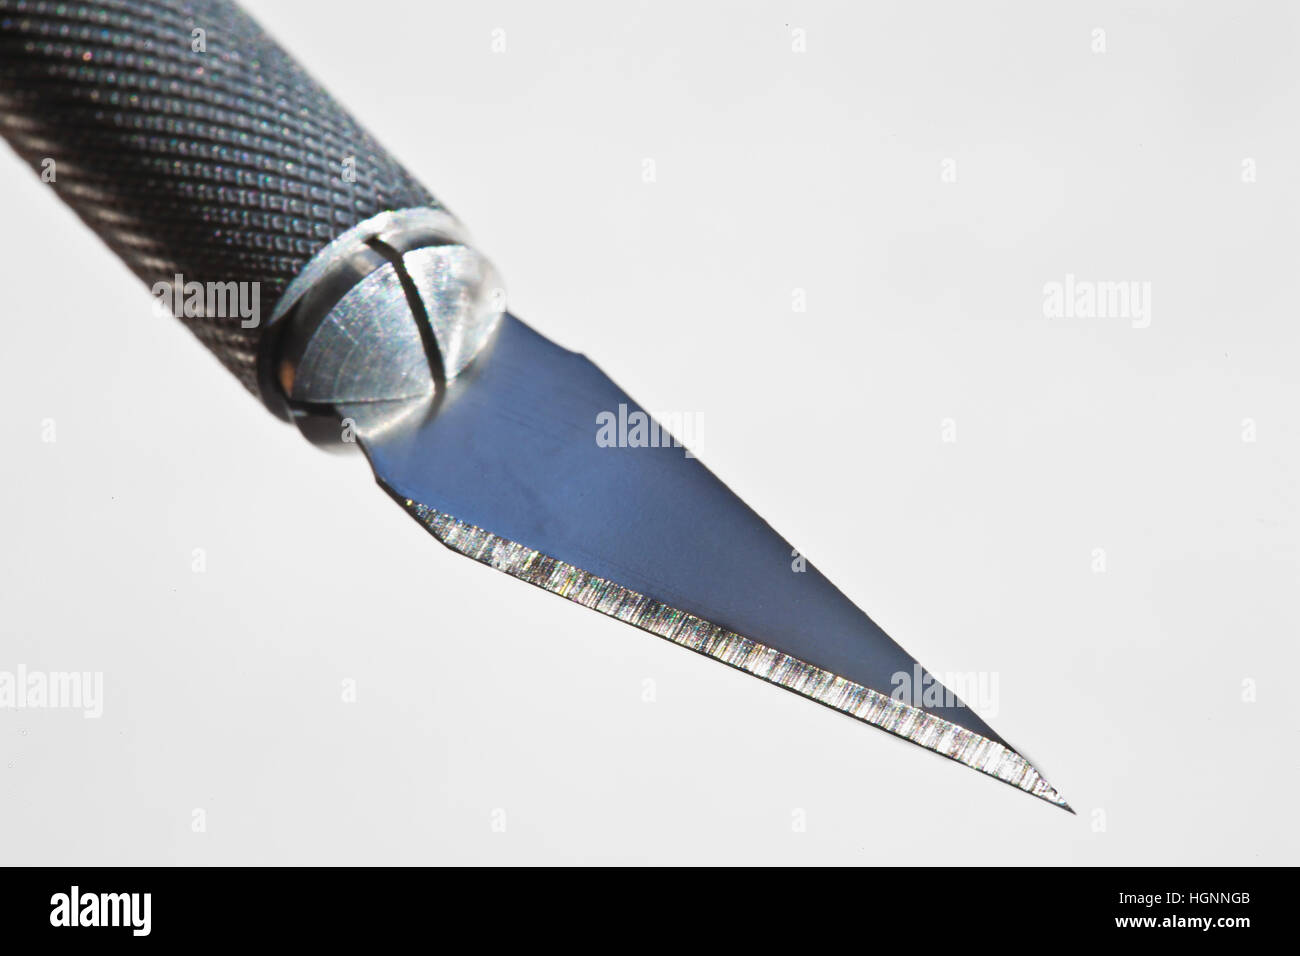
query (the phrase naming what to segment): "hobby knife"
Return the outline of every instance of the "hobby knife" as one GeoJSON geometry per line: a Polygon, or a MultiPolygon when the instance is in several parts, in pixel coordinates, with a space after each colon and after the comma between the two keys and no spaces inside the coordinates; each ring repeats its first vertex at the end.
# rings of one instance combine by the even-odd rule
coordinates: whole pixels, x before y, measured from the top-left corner
{"type": "Polygon", "coordinates": [[[454,552],[839,711],[1069,810],[1040,773],[814,568],[677,441],[671,422],[656,422],[587,358],[558,346],[506,310],[502,280],[462,225],[238,7],[226,0],[0,0],[0,131],[16,151],[267,408],[317,443],[361,448],[382,488],[425,530],[454,552]]]}

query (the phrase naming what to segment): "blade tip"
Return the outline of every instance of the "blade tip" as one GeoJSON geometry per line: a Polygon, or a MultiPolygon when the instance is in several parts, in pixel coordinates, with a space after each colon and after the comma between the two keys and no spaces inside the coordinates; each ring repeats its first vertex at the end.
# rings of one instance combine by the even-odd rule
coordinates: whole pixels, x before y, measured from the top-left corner
{"type": "Polygon", "coordinates": [[[1073,808],[1065,799],[1056,788],[1052,787],[1048,783],[1046,792],[1034,794],[1045,801],[1064,810],[1072,815],[1077,816],[1077,813],[1073,808]]]}

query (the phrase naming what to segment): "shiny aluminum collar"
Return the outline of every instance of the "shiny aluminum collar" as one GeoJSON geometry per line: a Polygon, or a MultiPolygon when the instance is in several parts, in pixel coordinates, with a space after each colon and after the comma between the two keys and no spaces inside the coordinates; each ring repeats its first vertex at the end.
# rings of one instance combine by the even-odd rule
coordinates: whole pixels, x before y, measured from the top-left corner
{"type": "Polygon", "coordinates": [[[269,335],[261,363],[263,393],[285,418],[307,407],[328,413],[340,404],[427,400],[467,369],[491,338],[504,313],[505,297],[501,278],[488,259],[470,245],[465,228],[442,209],[420,208],[381,213],[357,225],[322,249],[290,284],[274,309],[270,322],[277,334],[269,335]]]}

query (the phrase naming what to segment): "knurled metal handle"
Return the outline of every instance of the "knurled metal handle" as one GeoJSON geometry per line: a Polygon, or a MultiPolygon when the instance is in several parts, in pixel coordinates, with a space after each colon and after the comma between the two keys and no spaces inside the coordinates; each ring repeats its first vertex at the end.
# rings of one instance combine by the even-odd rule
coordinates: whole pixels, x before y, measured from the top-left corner
{"type": "Polygon", "coordinates": [[[242,10],[226,0],[107,0],[95,3],[0,0],[0,133],[132,270],[152,287],[182,281],[231,288],[242,299],[180,318],[249,389],[259,393],[259,355],[268,321],[283,292],[318,252],[360,223],[388,210],[443,207],[242,10]]]}

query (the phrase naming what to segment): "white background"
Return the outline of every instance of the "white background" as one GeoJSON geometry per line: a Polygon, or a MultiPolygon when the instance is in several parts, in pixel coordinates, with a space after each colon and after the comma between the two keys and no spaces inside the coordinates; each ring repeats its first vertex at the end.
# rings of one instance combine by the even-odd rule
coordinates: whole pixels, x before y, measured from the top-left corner
{"type": "Polygon", "coordinates": [[[1000,690],[993,726],[1030,757],[1080,812],[1075,818],[956,764],[449,553],[373,487],[363,461],[323,455],[263,411],[181,327],[155,318],[148,293],[7,149],[0,154],[0,399],[0,668],[103,671],[106,712],[97,722],[68,711],[0,711],[0,859],[7,863],[733,862],[1157,864],[1295,862],[1297,576],[1300,571],[1300,344],[1296,311],[1300,237],[1300,29],[1289,4],[647,3],[257,2],[251,11],[468,224],[507,278],[515,311],[561,344],[584,351],[645,406],[702,415],[701,458],[932,671],[993,671],[1000,690]],[[1044,318],[1043,285],[1065,278],[1151,282],[1152,320],[1044,318]],[[792,290],[806,289],[807,312],[792,312],[792,290]],[[357,703],[341,702],[342,681],[356,681],[357,703]]]}

